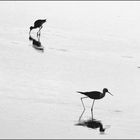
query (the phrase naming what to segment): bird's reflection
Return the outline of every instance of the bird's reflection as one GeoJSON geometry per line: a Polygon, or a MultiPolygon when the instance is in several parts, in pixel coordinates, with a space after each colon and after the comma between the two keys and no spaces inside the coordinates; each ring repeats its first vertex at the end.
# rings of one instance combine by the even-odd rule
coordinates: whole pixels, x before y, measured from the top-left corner
{"type": "Polygon", "coordinates": [[[104,134],[106,128],[104,128],[102,122],[98,120],[92,118],[85,120],[79,120],[79,122],[75,125],[87,127],[93,129],[98,129],[99,127],[99,132],[102,134],[104,134]]]}
{"type": "Polygon", "coordinates": [[[37,39],[33,38],[30,34],[29,39],[31,42],[32,40],[32,47],[39,51],[44,52],[44,48],[41,44],[40,37],[40,35],[37,35],[37,39]]]}
{"type": "Polygon", "coordinates": [[[104,134],[106,129],[110,126],[106,126],[106,128],[104,127],[102,122],[99,120],[93,118],[93,115],[90,116],[92,117],[86,120],[82,120],[81,118],[84,113],[85,110],[84,109],[81,115],[80,115],[78,123],[75,125],[80,126],[82,126],[87,127],[93,129],[99,129],[100,134],[104,134]]]}

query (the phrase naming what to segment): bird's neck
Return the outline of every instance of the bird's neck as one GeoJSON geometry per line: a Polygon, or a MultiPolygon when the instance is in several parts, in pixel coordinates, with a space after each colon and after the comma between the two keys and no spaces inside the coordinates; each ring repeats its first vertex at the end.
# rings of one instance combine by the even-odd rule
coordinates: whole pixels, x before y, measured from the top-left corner
{"type": "Polygon", "coordinates": [[[32,30],[33,29],[37,27],[32,26],[32,30]]]}
{"type": "Polygon", "coordinates": [[[99,130],[101,131],[99,132],[104,132],[106,130],[102,127],[104,126],[101,124],[99,130]]]}
{"type": "Polygon", "coordinates": [[[105,96],[106,92],[104,92],[99,96],[102,98],[105,96]]]}

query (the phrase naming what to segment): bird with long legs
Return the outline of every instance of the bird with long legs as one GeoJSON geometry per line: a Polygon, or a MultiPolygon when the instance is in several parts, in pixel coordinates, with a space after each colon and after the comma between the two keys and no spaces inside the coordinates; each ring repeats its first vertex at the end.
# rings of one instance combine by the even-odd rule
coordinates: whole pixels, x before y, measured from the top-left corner
{"type": "Polygon", "coordinates": [[[93,111],[94,101],[96,100],[103,99],[101,98],[105,97],[106,93],[108,93],[113,96],[108,90],[109,89],[105,88],[104,87],[103,92],[95,91],[85,92],[77,91],[77,92],[82,94],[86,96],[87,97],[81,97],[81,101],[84,109],[79,119],[80,120],[82,116],[85,111],[85,107],[83,101],[84,98],[88,98],[93,99],[92,107],[91,108],[91,114],[93,119],[93,111]]]}
{"type": "Polygon", "coordinates": [[[34,26],[30,26],[29,36],[31,32],[33,29],[39,28],[39,32],[38,30],[37,35],[40,35],[40,32],[43,26],[43,25],[46,21],[46,19],[39,19],[34,22],[34,26]]]}

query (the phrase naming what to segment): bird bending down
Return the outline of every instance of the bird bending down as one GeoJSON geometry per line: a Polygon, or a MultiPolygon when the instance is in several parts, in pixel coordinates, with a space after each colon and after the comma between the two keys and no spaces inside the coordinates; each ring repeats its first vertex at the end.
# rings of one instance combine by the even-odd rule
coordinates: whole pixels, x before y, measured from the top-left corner
{"type": "Polygon", "coordinates": [[[46,21],[46,19],[38,19],[40,20],[36,20],[34,23],[34,24],[35,25],[30,27],[29,35],[31,33],[32,29],[34,29],[39,28],[39,32],[38,30],[37,35],[39,35],[41,30],[43,26],[42,26],[46,21]]]}
{"type": "Polygon", "coordinates": [[[113,96],[108,90],[109,89],[105,88],[103,89],[103,93],[98,91],[94,91],[86,92],[76,91],[79,93],[86,95],[86,97],[82,97],[81,100],[82,104],[84,109],[79,119],[81,119],[82,116],[85,110],[85,107],[83,101],[84,98],[89,98],[93,99],[93,101],[91,109],[92,119],[93,117],[93,109],[94,101],[97,100],[102,99],[105,95],[107,93],[111,94],[113,96]]]}

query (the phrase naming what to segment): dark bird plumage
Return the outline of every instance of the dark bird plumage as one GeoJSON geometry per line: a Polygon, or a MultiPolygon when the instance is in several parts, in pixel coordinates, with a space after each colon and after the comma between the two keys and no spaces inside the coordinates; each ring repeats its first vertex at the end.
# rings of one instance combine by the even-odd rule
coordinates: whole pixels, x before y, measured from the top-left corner
{"type": "Polygon", "coordinates": [[[84,110],[80,118],[80,120],[85,110],[85,107],[82,99],[86,98],[90,98],[93,99],[93,103],[91,109],[92,117],[93,115],[93,109],[94,101],[97,100],[102,99],[105,95],[107,93],[111,94],[113,96],[108,90],[109,89],[105,88],[104,87],[103,92],[95,91],[85,92],[77,91],[77,92],[82,94],[86,96],[87,97],[82,97],[81,100],[84,110]]]}
{"type": "Polygon", "coordinates": [[[38,34],[42,28],[44,26],[42,26],[46,21],[46,19],[39,19],[34,22],[34,26],[30,26],[30,28],[29,35],[33,29],[39,28],[39,31],[36,33],[38,34]]]}
{"type": "Polygon", "coordinates": [[[104,88],[103,91],[103,93],[98,91],[94,91],[86,92],[77,91],[77,92],[85,95],[90,98],[95,100],[103,98],[107,92],[112,95],[108,90],[109,89],[104,88]]]}

